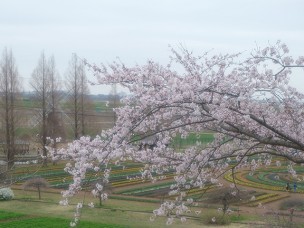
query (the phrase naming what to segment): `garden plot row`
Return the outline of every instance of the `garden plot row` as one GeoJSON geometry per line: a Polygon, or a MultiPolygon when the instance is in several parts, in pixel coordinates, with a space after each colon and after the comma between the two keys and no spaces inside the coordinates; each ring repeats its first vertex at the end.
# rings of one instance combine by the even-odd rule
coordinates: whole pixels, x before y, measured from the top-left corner
{"type": "MultiPolygon", "coordinates": [[[[59,169],[57,166],[51,166],[53,167],[44,168],[40,170],[33,172],[26,170],[22,173],[19,169],[18,173],[13,175],[16,183],[21,184],[28,179],[35,177],[40,177],[44,178],[50,183],[51,187],[58,187],[60,188],[66,186],[70,183],[72,182],[72,177],[67,173],[63,171],[63,167],[62,165],[59,169]]],[[[115,166],[111,167],[111,173],[110,180],[114,181],[118,179],[120,179],[128,175],[130,176],[139,175],[141,171],[139,171],[142,167],[138,165],[131,164],[128,168],[125,168],[125,166],[115,166]]],[[[87,179],[93,181],[98,179],[99,177],[92,178],[90,174],[94,174],[89,172],[88,177],[87,179]]]]}
{"type": "MultiPolygon", "coordinates": [[[[14,178],[17,185],[21,185],[27,180],[34,177],[41,177],[45,179],[50,183],[50,187],[59,188],[67,188],[70,183],[72,183],[72,177],[67,173],[63,171],[63,167],[62,165],[59,167],[55,166],[47,167],[32,173],[30,170],[26,169],[22,172],[19,170],[14,174],[14,178]]],[[[115,188],[128,186],[133,185],[140,184],[146,181],[141,179],[141,173],[142,165],[135,163],[128,163],[118,166],[111,166],[111,172],[109,180],[110,180],[111,187],[115,188]]],[[[96,182],[102,178],[103,174],[101,171],[97,177],[95,172],[88,172],[87,176],[83,183],[87,185],[91,185],[92,183],[96,182]]],[[[173,178],[172,172],[168,172],[158,177],[163,180],[168,180],[173,178]]]]}
{"type": "Polygon", "coordinates": [[[275,186],[264,184],[266,183],[262,183],[256,179],[249,175],[246,176],[247,173],[242,173],[238,172],[234,173],[234,177],[233,177],[231,172],[228,172],[224,177],[227,181],[234,182],[237,184],[255,188],[271,190],[277,191],[281,191],[284,189],[281,187],[275,186]],[[253,178],[249,180],[247,177],[251,177],[253,178]],[[243,176],[245,175],[246,177],[243,176]],[[257,181],[254,181],[255,180],[257,181]]]}
{"type": "MultiPolygon", "coordinates": [[[[236,172],[234,175],[234,180],[231,172],[227,173],[224,177],[227,181],[234,182],[237,184],[246,186],[251,187],[270,190],[279,191],[286,191],[285,187],[286,183],[286,180],[274,180],[269,177],[269,175],[273,172],[279,172],[279,170],[274,171],[272,170],[268,170],[269,173],[267,173],[259,171],[257,174],[251,175],[247,173],[241,172],[236,172]]],[[[298,186],[297,192],[304,192],[304,189],[302,188],[303,184],[299,183],[298,186]]],[[[281,168],[280,172],[285,172],[281,168]]]]}
{"type": "MultiPolygon", "coordinates": [[[[168,194],[170,190],[170,186],[176,182],[170,181],[166,182],[163,182],[151,184],[147,186],[138,187],[136,186],[133,188],[127,190],[119,191],[115,192],[115,193],[124,195],[129,196],[145,197],[149,197],[154,198],[154,197],[158,198],[164,196],[168,196],[168,194]]],[[[195,198],[199,198],[202,194],[208,190],[212,189],[215,186],[211,185],[207,185],[206,187],[202,188],[196,188],[190,189],[186,191],[188,197],[195,198]]],[[[171,198],[177,197],[173,195],[171,198]]]]}
{"type": "MultiPolygon", "coordinates": [[[[23,176],[29,174],[36,174],[34,173],[45,174],[51,172],[64,172],[65,164],[66,163],[59,163],[61,164],[51,165],[50,165],[46,167],[42,167],[41,165],[29,166],[23,166],[19,167],[14,170],[13,176],[23,176]]],[[[113,171],[118,170],[122,170],[126,168],[126,167],[130,169],[131,168],[138,168],[142,167],[142,165],[137,163],[123,163],[125,164],[115,165],[110,165],[106,167],[104,166],[100,166],[101,169],[110,169],[113,171]]]]}
{"type": "Polygon", "coordinates": [[[272,202],[285,198],[290,197],[286,195],[282,195],[275,193],[263,193],[251,199],[243,201],[239,203],[238,203],[234,205],[238,205],[254,207],[268,203],[272,202]]]}

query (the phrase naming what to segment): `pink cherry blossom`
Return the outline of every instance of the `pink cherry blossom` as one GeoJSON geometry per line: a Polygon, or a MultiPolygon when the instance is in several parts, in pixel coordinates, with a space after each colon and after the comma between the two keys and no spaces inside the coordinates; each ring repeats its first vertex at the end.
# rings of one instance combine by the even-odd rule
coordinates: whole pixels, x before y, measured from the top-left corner
{"type": "MultiPolygon", "coordinates": [[[[117,120],[114,127],[104,131],[97,138],[83,137],[71,143],[64,149],[53,151],[49,148],[53,155],[53,159],[65,159],[70,161],[64,170],[73,176],[73,182],[63,194],[64,197],[70,197],[80,191],[86,177],[94,172],[102,172],[102,182],[91,192],[95,195],[100,193],[105,200],[108,196],[102,185],[108,182],[111,170],[104,167],[111,163],[118,164],[124,161],[133,161],[145,164],[140,177],[144,180],[158,181],[156,174],[162,176],[167,170],[173,170],[175,183],[171,187],[171,194],[176,196],[175,200],[165,202],[153,212],[155,216],[165,216],[182,213],[190,210],[185,204],[188,189],[195,187],[201,188],[210,183],[220,185],[217,178],[230,169],[229,163],[232,159],[237,162],[233,170],[246,167],[250,168],[252,173],[262,165],[270,165],[274,156],[281,156],[295,163],[304,163],[304,95],[288,84],[294,68],[303,68],[304,58],[288,56],[289,52],[288,46],[278,41],[275,45],[255,50],[248,56],[239,53],[214,55],[207,53],[197,57],[184,48],[179,52],[173,49],[170,64],[163,66],[153,61],[149,61],[144,65],[127,66],[120,62],[114,62],[108,66],[103,65],[99,66],[87,64],[94,74],[99,84],[118,84],[129,90],[129,95],[121,100],[122,106],[115,109],[117,120]],[[195,143],[181,151],[171,146],[172,139],[179,135],[184,138],[191,134],[200,134],[205,131],[214,132],[214,141],[208,144],[195,143]],[[150,138],[154,140],[153,149],[141,146],[142,141],[150,138]],[[250,159],[254,155],[259,155],[258,159],[250,159]],[[172,68],[179,64],[178,71],[172,68]]],[[[297,176],[291,165],[288,169],[292,175],[297,176]]],[[[168,217],[167,223],[172,223],[172,217],[168,217]]]]}

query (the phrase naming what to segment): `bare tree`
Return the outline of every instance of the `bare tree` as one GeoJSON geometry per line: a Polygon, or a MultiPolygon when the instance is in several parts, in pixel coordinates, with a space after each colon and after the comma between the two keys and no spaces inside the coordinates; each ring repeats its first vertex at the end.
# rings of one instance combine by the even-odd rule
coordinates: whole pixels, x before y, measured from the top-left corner
{"type": "Polygon", "coordinates": [[[39,120],[41,126],[40,131],[37,135],[38,140],[42,147],[42,154],[45,158],[43,162],[44,165],[47,165],[47,161],[46,157],[47,155],[47,151],[45,147],[47,144],[47,116],[48,112],[47,108],[47,94],[48,96],[50,90],[50,86],[48,74],[48,66],[46,58],[44,52],[42,52],[37,66],[34,70],[32,74],[32,79],[30,83],[32,87],[34,90],[36,97],[36,102],[37,102],[39,106],[38,117],[39,115],[38,122],[39,120]]]}
{"type": "MultiPolygon", "coordinates": [[[[65,130],[63,126],[64,126],[61,116],[60,107],[60,102],[63,97],[63,93],[59,90],[61,89],[60,76],[56,69],[54,56],[49,57],[48,65],[48,69],[50,86],[50,90],[49,99],[48,103],[50,107],[50,112],[48,113],[47,120],[47,134],[49,138],[55,139],[61,137],[61,138],[65,138],[65,130]]],[[[57,147],[57,140],[54,140],[53,147],[56,151],[57,147]]],[[[53,162],[53,166],[55,164],[54,160],[53,162]]]]}
{"type": "Polygon", "coordinates": [[[47,165],[47,152],[46,147],[48,143],[47,141],[47,137],[55,138],[63,135],[62,127],[60,127],[60,119],[57,114],[56,108],[58,107],[59,102],[61,98],[59,90],[59,79],[57,71],[56,73],[55,61],[53,56],[47,60],[44,53],[42,53],[37,66],[33,71],[32,76],[31,85],[35,92],[36,97],[36,101],[38,104],[39,109],[37,115],[38,115],[37,120],[39,123],[40,127],[38,136],[38,140],[42,147],[43,163],[45,165],[47,165]]]}
{"type": "Polygon", "coordinates": [[[47,124],[48,126],[48,136],[51,138],[63,137],[65,136],[65,132],[63,126],[60,116],[59,106],[61,101],[63,97],[62,92],[59,90],[61,89],[60,76],[58,72],[56,71],[55,62],[54,56],[51,56],[48,62],[48,74],[50,86],[50,90],[49,95],[48,104],[50,107],[50,111],[48,114],[47,124]]]}
{"type": "Polygon", "coordinates": [[[83,62],[78,60],[76,55],[73,55],[70,62],[67,77],[67,88],[69,95],[69,99],[72,104],[72,109],[74,124],[74,139],[78,139],[80,135],[86,135],[85,128],[85,108],[87,103],[89,90],[87,84],[87,80],[84,68],[83,62]]]}
{"type": "Polygon", "coordinates": [[[118,107],[119,99],[119,95],[117,93],[117,85],[114,83],[112,86],[112,88],[109,95],[109,104],[113,111],[113,124],[114,126],[117,118],[115,111],[113,110],[118,107]]]}
{"type": "Polygon", "coordinates": [[[3,121],[3,125],[2,127],[4,135],[3,137],[4,139],[2,144],[4,152],[6,153],[7,165],[7,170],[8,172],[13,168],[15,156],[15,146],[16,116],[17,113],[15,103],[16,103],[17,95],[20,86],[18,72],[12,52],[12,51],[5,48],[3,52],[0,68],[0,97],[1,117],[3,121]]]}

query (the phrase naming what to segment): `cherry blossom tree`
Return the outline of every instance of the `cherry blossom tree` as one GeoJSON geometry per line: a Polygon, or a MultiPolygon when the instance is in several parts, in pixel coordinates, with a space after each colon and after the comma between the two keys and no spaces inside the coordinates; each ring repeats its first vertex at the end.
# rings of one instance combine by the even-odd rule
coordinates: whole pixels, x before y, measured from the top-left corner
{"type": "MultiPolygon", "coordinates": [[[[115,126],[95,138],[83,137],[70,144],[68,148],[57,152],[57,158],[64,158],[72,161],[66,165],[66,171],[73,175],[74,182],[63,195],[68,198],[79,191],[88,170],[101,171],[108,175],[110,169],[100,170],[101,164],[117,163],[129,160],[143,163],[142,178],[157,181],[157,175],[174,169],[176,183],[172,185],[170,194],[177,195],[176,201],[164,201],[160,208],[155,210],[151,219],[157,216],[168,216],[168,223],[172,222],[173,217],[185,218],[181,216],[193,202],[192,198],[185,200],[189,188],[204,187],[208,182],[221,186],[219,177],[229,170],[236,170],[243,167],[250,167],[253,171],[261,164],[269,165],[274,157],[284,157],[293,163],[304,164],[304,95],[288,84],[294,68],[303,68],[304,56],[295,59],[289,55],[288,47],[279,41],[275,45],[264,48],[257,48],[247,57],[242,54],[213,55],[205,53],[199,57],[184,49],[178,52],[173,49],[170,63],[166,67],[150,60],[143,66],[128,67],[122,63],[116,62],[108,66],[87,65],[93,72],[99,84],[119,84],[129,89],[130,95],[122,100],[123,106],[115,109],[117,120],[115,126]],[[215,140],[207,145],[198,143],[181,151],[177,151],[170,147],[170,142],[178,135],[185,138],[190,133],[200,133],[207,130],[215,132],[215,140]],[[152,149],[140,147],[140,141],[153,136],[157,141],[152,149]],[[184,70],[173,70],[178,65],[184,70]],[[228,165],[234,160],[233,166],[228,165]]],[[[296,175],[291,165],[289,171],[296,175]]]]}

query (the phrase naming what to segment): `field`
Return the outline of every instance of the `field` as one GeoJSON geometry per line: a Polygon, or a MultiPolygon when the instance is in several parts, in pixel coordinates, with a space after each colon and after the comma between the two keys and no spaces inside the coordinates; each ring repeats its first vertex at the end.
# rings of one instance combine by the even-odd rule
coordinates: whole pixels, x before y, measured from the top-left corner
{"type": "MultiPolygon", "coordinates": [[[[171,200],[167,195],[170,186],[173,182],[173,174],[169,172],[165,177],[155,183],[143,182],[139,178],[135,178],[139,173],[142,165],[135,163],[127,163],[112,167],[111,186],[112,193],[109,201],[105,201],[100,207],[98,199],[92,197],[89,192],[83,192],[75,197],[66,208],[57,204],[61,198],[60,193],[61,189],[66,187],[70,180],[68,176],[62,171],[65,163],[60,163],[54,166],[42,167],[37,170],[35,175],[46,178],[51,183],[51,188],[44,189],[42,195],[42,199],[38,201],[38,196],[36,190],[23,190],[22,185],[37,166],[30,167],[26,166],[18,168],[13,176],[16,178],[24,177],[12,187],[15,194],[15,199],[11,201],[0,201],[0,227],[18,227],[20,223],[24,227],[67,227],[73,217],[76,203],[84,201],[84,206],[82,210],[80,227],[166,227],[166,218],[157,218],[154,222],[150,222],[150,218],[154,209],[158,208],[162,200],[171,200]],[[86,206],[90,202],[94,202],[95,208],[93,209],[86,206]]],[[[235,212],[228,218],[233,222],[231,227],[242,227],[242,223],[249,224],[255,224],[258,217],[260,222],[265,223],[259,216],[260,212],[255,209],[262,205],[266,205],[301,195],[302,189],[300,184],[298,194],[293,194],[282,192],[284,188],[276,189],[276,185],[280,185],[280,182],[274,184],[270,182],[265,183],[271,173],[276,172],[282,177],[288,178],[286,169],[273,167],[266,170],[261,169],[257,174],[250,176],[246,170],[237,173],[234,178],[240,186],[251,187],[255,184],[256,190],[249,190],[245,188],[239,188],[244,193],[230,202],[230,208],[235,212]],[[241,212],[250,210],[250,213],[246,212],[241,212]]],[[[189,190],[188,194],[197,201],[196,205],[192,207],[193,212],[186,215],[187,219],[187,227],[206,227],[206,216],[211,215],[219,215],[217,209],[222,206],[222,198],[227,190],[227,188],[223,188],[219,189],[214,186],[210,185],[203,189],[193,189],[189,190]],[[196,211],[203,211],[197,215],[196,211]]],[[[185,227],[185,224],[178,219],[174,219],[174,227],[185,227]]],[[[225,176],[226,181],[233,181],[231,174],[227,173],[225,176]]],[[[298,214],[297,220],[301,221],[302,214],[298,214]]],[[[301,172],[302,168],[298,167],[298,172],[301,172]]]]}
{"type": "MultiPolygon", "coordinates": [[[[19,227],[27,228],[38,227],[52,228],[55,227],[68,227],[69,221],[66,219],[56,218],[44,217],[32,216],[24,214],[4,211],[0,211],[0,227],[12,228],[19,227]]],[[[108,224],[96,223],[85,221],[81,221],[78,226],[78,227],[87,228],[93,228],[98,227],[103,228],[119,228],[126,227],[128,226],[112,225],[108,224]]]]}
{"type": "MultiPolygon", "coordinates": [[[[104,202],[100,205],[99,199],[93,198],[90,193],[92,186],[102,178],[102,171],[99,176],[89,172],[84,184],[84,190],[71,201],[69,206],[64,207],[57,204],[61,199],[60,192],[68,187],[71,182],[71,177],[63,171],[66,162],[60,162],[43,168],[40,164],[20,164],[16,166],[13,175],[14,184],[12,187],[16,198],[10,201],[0,201],[0,227],[68,227],[75,211],[75,206],[79,201],[84,203],[81,215],[81,221],[78,227],[139,227],[166,227],[166,218],[161,217],[152,222],[150,220],[154,209],[158,208],[164,200],[174,200],[175,196],[167,196],[173,183],[174,173],[172,169],[161,175],[156,175],[158,181],[151,183],[140,178],[143,166],[139,163],[127,162],[117,165],[113,165],[107,168],[111,168],[110,184],[105,187],[110,194],[110,200],[104,202]],[[25,182],[35,177],[42,177],[50,184],[49,188],[43,189],[40,200],[38,200],[38,192],[34,189],[23,189],[25,182]],[[87,205],[91,202],[95,204],[94,210],[87,205]]],[[[269,224],[268,218],[260,219],[260,212],[256,210],[261,206],[275,205],[278,210],[278,202],[290,202],[289,199],[299,202],[296,197],[304,193],[304,185],[299,180],[297,193],[291,194],[284,191],[285,183],[295,181],[288,173],[287,168],[271,166],[266,169],[259,169],[253,174],[248,170],[242,170],[234,174],[227,172],[222,181],[228,187],[230,182],[238,183],[241,193],[236,197],[232,197],[229,203],[233,213],[226,218],[232,223],[231,227],[245,227],[249,224],[269,224]]],[[[212,217],[224,218],[218,208],[223,208],[223,198],[228,191],[230,187],[218,188],[210,183],[203,188],[195,188],[187,190],[187,195],[195,200],[195,204],[191,206],[192,212],[184,215],[187,219],[186,225],[178,218],[174,219],[174,227],[206,227],[212,217]]],[[[200,134],[191,134],[186,138],[176,137],[170,146],[180,150],[197,143],[205,144],[213,140],[213,133],[202,133],[200,134]]],[[[299,206],[295,221],[304,223],[304,216],[301,211],[304,210],[304,201],[303,206],[299,206]]],[[[299,178],[303,179],[304,167],[296,166],[299,178]]],[[[282,211],[282,218],[287,219],[289,206],[282,211]]],[[[101,170],[106,169],[101,166],[101,170]]]]}
{"type": "MultiPolygon", "coordinates": [[[[17,115],[16,118],[16,137],[19,139],[32,142],[36,140],[36,135],[40,132],[39,125],[41,120],[39,103],[36,102],[32,99],[22,99],[17,101],[16,108],[17,115]]],[[[110,101],[108,106],[105,101],[92,100],[92,101],[86,103],[84,118],[85,116],[85,134],[93,137],[100,133],[102,129],[107,129],[113,126],[114,120],[113,105],[110,101]]],[[[61,129],[65,134],[61,136],[67,140],[73,140],[73,118],[74,116],[72,103],[67,100],[63,100],[56,109],[56,113],[59,120],[61,129]]],[[[0,142],[2,137],[0,134],[0,142]]],[[[0,123],[0,127],[3,125],[0,123]]]]}
{"type": "MultiPolygon", "coordinates": [[[[71,205],[67,207],[59,206],[60,195],[58,192],[48,193],[44,193],[44,198],[40,201],[36,199],[36,193],[32,191],[14,190],[16,196],[14,200],[10,201],[4,201],[0,202],[0,227],[18,227],[21,223],[23,227],[68,227],[74,212],[75,202],[83,200],[83,194],[78,195],[71,203],[71,205]]],[[[165,218],[157,218],[154,222],[150,222],[149,218],[151,217],[152,211],[159,206],[159,203],[139,202],[135,201],[119,200],[112,199],[104,203],[103,207],[97,207],[92,209],[85,206],[82,211],[80,226],[78,227],[125,227],[140,228],[145,227],[149,228],[156,227],[167,227],[165,218]]],[[[188,219],[186,225],[190,228],[202,227],[203,223],[203,218],[194,214],[187,215],[188,219]]],[[[174,223],[174,227],[185,227],[185,224],[177,220],[174,223]]],[[[96,202],[96,199],[92,198],[88,195],[86,195],[86,201],[90,202],[91,200],[96,202]]],[[[237,220],[243,220],[247,218],[243,217],[237,220]]],[[[235,221],[238,217],[234,217],[235,221]]],[[[217,211],[214,209],[207,209],[212,210],[217,211]]],[[[201,208],[197,208],[199,211],[201,208]]]]}

